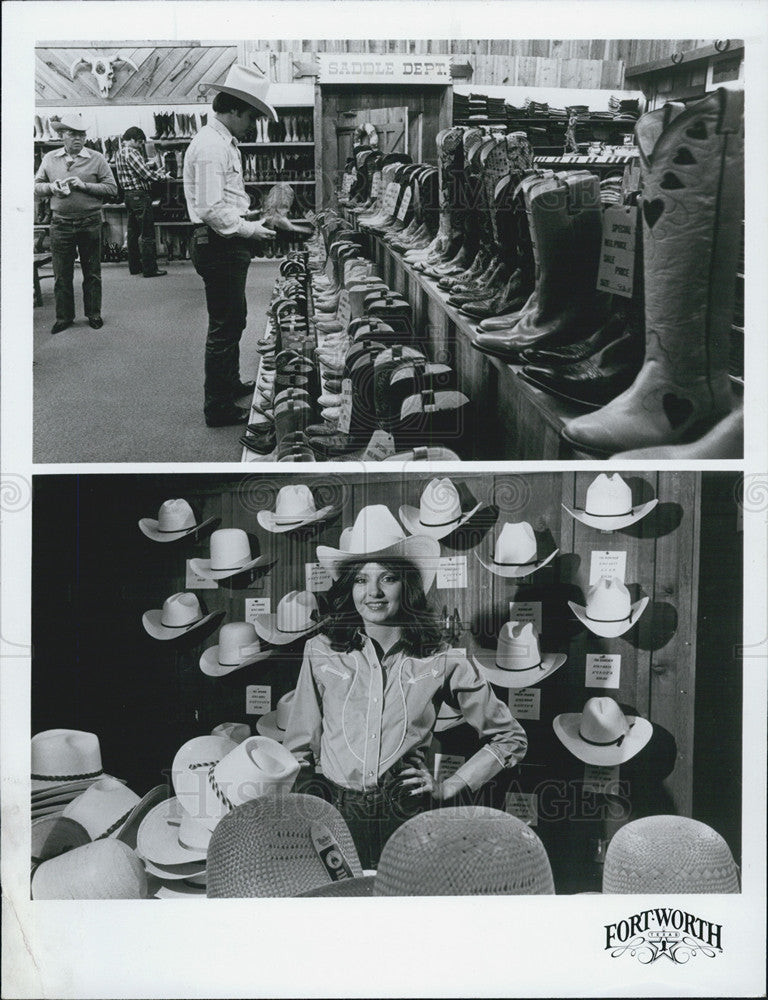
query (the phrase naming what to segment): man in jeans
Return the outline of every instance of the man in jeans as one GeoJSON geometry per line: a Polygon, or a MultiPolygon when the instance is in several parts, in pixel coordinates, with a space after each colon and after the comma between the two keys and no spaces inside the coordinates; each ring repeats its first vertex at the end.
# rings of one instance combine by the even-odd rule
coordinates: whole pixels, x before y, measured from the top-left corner
{"type": "Polygon", "coordinates": [[[68,112],[51,126],[62,136],[64,145],[45,154],[35,177],[35,197],[49,197],[51,202],[50,240],[55,281],[54,286],[56,321],[50,330],[53,335],[73,325],[75,314],[74,289],[74,264],[78,252],[83,276],[83,292],[85,313],[92,328],[99,329],[104,325],[101,315],[102,293],[101,278],[102,216],[101,207],[104,201],[117,195],[117,184],[104,155],[84,146],[86,129],[81,114],[68,112]]]}
{"type": "Polygon", "coordinates": [[[218,92],[213,102],[213,119],[199,130],[188,147],[183,166],[184,191],[190,220],[195,224],[189,254],[204,283],[208,315],[208,326],[205,355],[204,413],[208,427],[247,423],[250,409],[235,405],[236,400],[253,391],[254,383],[241,381],[239,344],[246,322],[246,277],[251,258],[256,251],[255,240],[274,237],[274,232],[255,220],[259,213],[249,211],[250,201],[245,189],[237,140],[254,127],[258,117],[265,114],[277,120],[276,112],[265,100],[268,87],[255,72],[233,64],[224,84],[213,86],[218,92]]]}
{"type": "Polygon", "coordinates": [[[135,125],[125,131],[122,137],[121,147],[115,157],[115,171],[123,192],[128,215],[127,226],[128,261],[130,274],[152,277],[165,276],[167,272],[157,268],[155,235],[151,187],[153,180],[168,176],[150,168],[142,153],[146,137],[144,132],[135,125]]]}

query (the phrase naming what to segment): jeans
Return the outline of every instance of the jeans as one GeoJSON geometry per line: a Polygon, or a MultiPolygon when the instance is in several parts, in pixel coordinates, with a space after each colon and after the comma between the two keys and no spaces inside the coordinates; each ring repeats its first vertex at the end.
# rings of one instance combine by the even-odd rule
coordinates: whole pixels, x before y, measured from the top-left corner
{"type": "Polygon", "coordinates": [[[204,282],[208,315],[208,327],[205,354],[204,407],[205,417],[212,418],[231,410],[240,382],[239,359],[239,343],[246,324],[247,308],[245,294],[246,277],[251,258],[251,250],[248,241],[239,237],[222,237],[208,227],[199,226],[194,230],[191,242],[190,255],[196,270],[204,282]]]}
{"type": "Polygon", "coordinates": [[[128,263],[130,272],[136,274],[143,272],[144,276],[154,274],[157,269],[155,231],[151,196],[149,192],[138,190],[125,190],[125,203],[128,210],[127,229],[128,263]]]}
{"type": "Polygon", "coordinates": [[[101,267],[102,220],[100,212],[83,218],[69,219],[54,215],[51,220],[50,240],[55,281],[54,288],[56,320],[68,322],[75,319],[74,287],[74,264],[78,252],[83,276],[83,294],[85,315],[90,318],[100,315],[102,300],[101,267]]]}

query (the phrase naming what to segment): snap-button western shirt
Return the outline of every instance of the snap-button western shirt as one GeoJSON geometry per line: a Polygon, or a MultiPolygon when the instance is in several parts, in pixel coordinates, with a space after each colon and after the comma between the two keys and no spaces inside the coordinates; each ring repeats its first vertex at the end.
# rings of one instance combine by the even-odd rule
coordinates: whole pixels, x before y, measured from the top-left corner
{"type": "Polygon", "coordinates": [[[222,236],[239,236],[249,239],[256,236],[257,224],[240,218],[251,207],[242,176],[242,163],[237,140],[219,119],[214,118],[201,128],[191,142],[184,157],[183,173],[184,191],[190,220],[195,223],[208,225],[222,236]]]}
{"type": "Polygon", "coordinates": [[[159,175],[153,172],[137,149],[123,145],[115,155],[115,172],[124,191],[135,190],[150,192],[152,181],[157,179],[159,175]]]}
{"type": "Polygon", "coordinates": [[[71,157],[62,146],[45,154],[35,176],[34,192],[36,197],[50,197],[52,215],[70,219],[80,219],[91,215],[100,210],[105,199],[117,195],[117,186],[111,168],[102,154],[85,146],[75,157],[71,157]],[[58,193],[51,188],[52,182],[76,175],[87,185],[85,191],[72,188],[68,197],[58,193]]]}
{"type": "Polygon", "coordinates": [[[448,649],[422,658],[411,656],[398,645],[384,658],[384,670],[373,642],[363,634],[363,649],[340,652],[333,650],[327,637],[320,635],[308,639],[283,744],[303,763],[320,763],[324,776],[340,786],[359,791],[376,789],[380,778],[402,758],[422,754],[429,743],[441,702],[455,708],[477,730],[483,742],[481,748],[455,772],[474,791],[505,767],[511,767],[524,756],[528,744],[525,732],[471,661],[458,649],[448,649]]]}

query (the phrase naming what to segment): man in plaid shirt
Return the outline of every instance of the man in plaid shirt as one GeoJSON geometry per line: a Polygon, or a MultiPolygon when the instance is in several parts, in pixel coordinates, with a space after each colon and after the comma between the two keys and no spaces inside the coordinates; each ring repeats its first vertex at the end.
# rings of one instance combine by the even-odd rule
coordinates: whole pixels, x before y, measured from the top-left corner
{"type": "Polygon", "coordinates": [[[121,147],[115,156],[115,171],[123,191],[128,214],[127,234],[129,270],[131,274],[141,274],[145,277],[165,276],[166,271],[157,269],[156,246],[152,205],[151,185],[153,180],[166,175],[150,167],[142,153],[146,136],[140,128],[134,126],[127,129],[122,137],[121,147]]]}

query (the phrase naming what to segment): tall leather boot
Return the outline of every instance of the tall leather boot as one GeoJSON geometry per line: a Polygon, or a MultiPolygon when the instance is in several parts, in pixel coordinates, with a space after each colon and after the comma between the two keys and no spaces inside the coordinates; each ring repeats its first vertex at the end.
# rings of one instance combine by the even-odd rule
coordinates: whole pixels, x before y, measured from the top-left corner
{"type": "Polygon", "coordinates": [[[662,459],[667,460],[734,459],[743,458],[743,434],[744,412],[742,407],[733,410],[721,420],[706,434],[698,440],[688,444],[664,445],[633,450],[623,452],[611,457],[641,461],[662,459]]]}
{"type": "Polygon", "coordinates": [[[694,440],[731,410],[732,400],[728,368],[729,341],[743,205],[743,92],[721,89],[690,106],[668,105],[641,117],[635,131],[644,177],[641,211],[645,266],[646,344],[644,365],[632,386],[600,411],[569,421],[562,436],[576,447],[602,455],[694,440]]]}

